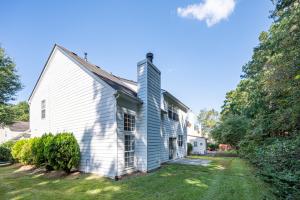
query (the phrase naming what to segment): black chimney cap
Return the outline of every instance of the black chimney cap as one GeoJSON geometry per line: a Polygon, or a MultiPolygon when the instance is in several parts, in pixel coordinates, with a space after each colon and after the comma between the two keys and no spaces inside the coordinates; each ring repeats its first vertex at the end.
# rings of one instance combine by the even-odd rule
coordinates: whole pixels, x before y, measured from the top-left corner
{"type": "Polygon", "coordinates": [[[153,53],[150,52],[146,54],[147,61],[148,59],[152,64],[153,60],[153,53]]]}

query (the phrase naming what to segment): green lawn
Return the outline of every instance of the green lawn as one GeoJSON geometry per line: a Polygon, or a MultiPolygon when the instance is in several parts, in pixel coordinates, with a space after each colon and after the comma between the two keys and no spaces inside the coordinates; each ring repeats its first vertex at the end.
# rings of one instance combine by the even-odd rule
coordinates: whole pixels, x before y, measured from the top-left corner
{"type": "Polygon", "coordinates": [[[186,199],[190,200],[197,199],[203,199],[216,200],[221,199],[240,200],[247,199],[251,200],[268,199],[275,199],[269,193],[266,185],[256,177],[249,166],[242,160],[238,158],[222,158],[200,157],[213,160],[212,164],[208,167],[171,164],[164,165],[161,169],[147,175],[129,178],[119,181],[115,181],[87,174],[61,178],[48,178],[41,174],[34,174],[29,171],[25,171],[19,172],[17,166],[12,166],[0,167],[0,199],[73,199],[122,199],[126,200],[133,199],[179,199],[177,200],[186,199]]]}

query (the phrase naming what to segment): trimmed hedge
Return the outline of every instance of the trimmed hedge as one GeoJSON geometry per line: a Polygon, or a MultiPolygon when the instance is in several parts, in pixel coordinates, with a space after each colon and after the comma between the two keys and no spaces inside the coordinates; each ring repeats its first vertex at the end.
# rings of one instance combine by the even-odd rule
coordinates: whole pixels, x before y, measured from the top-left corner
{"type": "Polygon", "coordinates": [[[45,134],[39,138],[33,138],[24,140],[20,140],[14,144],[12,151],[12,155],[15,160],[23,164],[32,164],[38,166],[45,165],[48,170],[55,169],[59,170],[61,169],[69,173],[74,166],[74,168],[78,167],[80,158],[80,151],[79,146],[76,139],[72,133],[60,133],[54,136],[50,133],[51,134],[45,134]]]}

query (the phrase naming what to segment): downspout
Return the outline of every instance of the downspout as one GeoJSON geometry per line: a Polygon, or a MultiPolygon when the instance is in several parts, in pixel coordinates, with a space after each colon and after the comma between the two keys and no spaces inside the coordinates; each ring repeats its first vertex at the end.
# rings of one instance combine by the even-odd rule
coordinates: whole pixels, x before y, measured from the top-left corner
{"type": "Polygon", "coordinates": [[[118,129],[117,114],[117,100],[120,96],[121,95],[117,92],[114,94],[116,102],[115,105],[115,114],[116,130],[116,142],[117,152],[116,171],[115,180],[118,180],[119,179],[118,168],[118,163],[119,165],[118,158],[118,129]]]}

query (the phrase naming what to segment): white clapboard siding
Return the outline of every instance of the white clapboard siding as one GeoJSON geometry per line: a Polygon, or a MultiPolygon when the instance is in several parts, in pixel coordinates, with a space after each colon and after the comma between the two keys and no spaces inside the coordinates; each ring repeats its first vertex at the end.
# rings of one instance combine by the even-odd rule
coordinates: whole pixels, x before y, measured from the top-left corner
{"type": "Polygon", "coordinates": [[[160,104],[161,82],[160,71],[150,62],[147,59],[138,63],[138,90],[137,92],[138,96],[143,102],[138,111],[137,130],[138,136],[136,141],[136,145],[137,165],[138,169],[142,171],[149,171],[158,168],[160,165],[160,152],[161,138],[160,123],[161,125],[160,116],[160,104]]]}
{"type": "Polygon", "coordinates": [[[148,66],[147,74],[148,78],[148,92],[147,97],[148,101],[147,110],[148,108],[147,115],[147,138],[148,146],[147,150],[148,154],[147,159],[147,171],[152,170],[158,168],[160,165],[160,153],[161,137],[160,130],[161,118],[160,120],[161,112],[161,105],[160,107],[161,99],[161,78],[160,71],[154,66],[149,62],[147,62],[148,66]]]}
{"type": "Polygon", "coordinates": [[[135,126],[135,130],[131,132],[124,131],[124,113],[129,114],[134,116],[137,117],[137,107],[136,103],[129,102],[128,100],[125,100],[121,98],[118,98],[117,105],[117,126],[118,144],[117,149],[118,155],[117,153],[118,172],[118,176],[124,175],[125,174],[129,172],[136,171],[137,169],[137,158],[135,154],[135,160],[134,167],[130,169],[126,169],[125,166],[125,160],[124,156],[125,152],[125,144],[124,140],[125,138],[125,134],[132,134],[136,139],[138,136],[135,126]]]}
{"type": "MultiPolygon", "coordinates": [[[[187,113],[181,109],[177,108],[177,111],[179,116],[179,120],[178,122],[168,118],[168,113],[162,114],[161,125],[161,132],[162,136],[161,147],[161,162],[167,162],[169,159],[169,139],[170,137],[174,137],[178,140],[178,135],[183,135],[183,146],[179,148],[178,143],[176,139],[176,155],[175,159],[177,158],[181,158],[187,155],[187,128],[186,123],[187,113]]],[[[164,98],[163,103],[165,104],[164,107],[167,108],[168,106],[168,99],[164,98]]]]}
{"type": "Polygon", "coordinates": [[[143,105],[139,107],[137,117],[136,126],[137,130],[136,145],[135,153],[137,158],[136,163],[137,161],[137,169],[141,171],[146,172],[147,170],[147,121],[147,104],[148,106],[147,97],[147,67],[146,62],[140,62],[142,63],[138,63],[137,70],[137,82],[138,86],[137,93],[138,97],[143,101],[143,105]]]}
{"type": "Polygon", "coordinates": [[[203,155],[206,154],[207,144],[206,139],[202,137],[191,135],[187,135],[187,142],[193,145],[193,148],[191,153],[194,154],[199,154],[203,155]],[[196,142],[196,147],[195,145],[196,142]]]}
{"type": "Polygon", "coordinates": [[[38,136],[50,132],[55,133],[64,131],[73,132],[80,146],[81,152],[80,170],[87,172],[99,173],[106,176],[113,177],[116,175],[116,112],[116,101],[114,95],[114,90],[100,79],[96,77],[65,54],[59,47],[55,47],[42,76],[30,100],[30,127],[34,135],[38,136]],[[46,99],[46,118],[41,120],[41,101],[46,99]]]}

